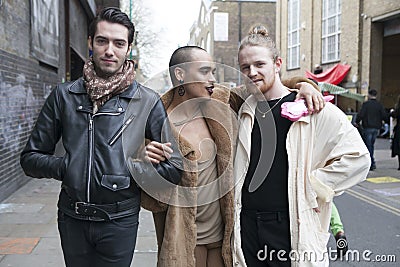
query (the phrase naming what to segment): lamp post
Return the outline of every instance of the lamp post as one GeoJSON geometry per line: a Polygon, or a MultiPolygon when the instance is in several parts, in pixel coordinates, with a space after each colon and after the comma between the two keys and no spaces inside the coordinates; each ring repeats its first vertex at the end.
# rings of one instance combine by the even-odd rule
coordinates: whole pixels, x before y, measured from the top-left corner
{"type": "MultiPolygon", "coordinates": [[[[129,8],[130,12],[130,16],[129,14],[130,17],[131,22],[132,20],[132,0],[130,0],[130,10],[129,8]]],[[[130,54],[130,58],[132,61],[132,50],[131,48],[130,54]]],[[[136,36],[135,37],[136,39],[136,36]]]]}
{"type": "MultiPolygon", "coordinates": [[[[242,32],[241,34],[242,28],[242,8],[241,1],[238,1],[238,47],[239,49],[242,37],[242,32]]],[[[241,82],[241,74],[242,73],[238,72],[238,83],[240,86],[241,82]]]]}

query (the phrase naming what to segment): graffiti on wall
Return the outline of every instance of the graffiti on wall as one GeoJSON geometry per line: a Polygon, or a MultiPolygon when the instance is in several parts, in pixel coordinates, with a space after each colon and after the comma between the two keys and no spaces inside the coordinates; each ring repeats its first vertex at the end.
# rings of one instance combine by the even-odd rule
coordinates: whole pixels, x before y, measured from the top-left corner
{"type": "MultiPolygon", "coordinates": [[[[42,102],[39,98],[35,96],[31,87],[26,85],[26,78],[24,74],[20,74],[16,77],[16,81],[15,85],[5,82],[3,75],[0,70],[0,149],[4,155],[6,152],[19,153],[23,146],[24,146],[28,136],[34,124],[42,102]]],[[[51,90],[51,86],[44,84],[43,87],[43,94],[46,98],[51,90]]]]}

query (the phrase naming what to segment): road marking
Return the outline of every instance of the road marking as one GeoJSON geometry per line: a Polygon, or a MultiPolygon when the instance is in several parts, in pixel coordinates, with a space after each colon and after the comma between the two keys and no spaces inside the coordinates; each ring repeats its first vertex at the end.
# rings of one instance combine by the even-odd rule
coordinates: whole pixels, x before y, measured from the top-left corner
{"type": "Polygon", "coordinates": [[[364,195],[351,189],[349,189],[345,191],[354,197],[380,208],[392,213],[398,216],[400,216],[400,209],[395,208],[391,206],[379,201],[372,198],[364,195]]]}
{"type": "Polygon", "coordinates": [[[365,179],[369,182],[376,183],[389,183],[400,182],[400,179],[399,179],[392,177],[388,176],[386,177],[379,177],[369,178],[365,179]]]}
{"type": "Polygon", "coordinates": [[[392,188],[378,189],[374,189],[373,191],[386,196],[400,196],[400,187],[395,187],[397,188],[392,188]]]}

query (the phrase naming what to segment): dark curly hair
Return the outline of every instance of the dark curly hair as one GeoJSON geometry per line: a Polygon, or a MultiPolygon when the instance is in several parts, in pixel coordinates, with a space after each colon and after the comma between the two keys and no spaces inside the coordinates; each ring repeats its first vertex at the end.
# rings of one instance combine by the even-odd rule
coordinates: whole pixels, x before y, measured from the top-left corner
{"type": "Polygon", "coordinates": [[[131,45],[133,41],[134,37],[135,29],[134,25],[131,21],[126,13],[122,12],[119,8],[113,7],[107,7],[103,9],[102,9],[93,20],[90,25],[89,28],[89,35],[93,41],[97,26],[97,24],[101,21],[105,21],[113,23],[117,23],[122,25],[126,27],[128,30],[128,45],[131,45]]]}

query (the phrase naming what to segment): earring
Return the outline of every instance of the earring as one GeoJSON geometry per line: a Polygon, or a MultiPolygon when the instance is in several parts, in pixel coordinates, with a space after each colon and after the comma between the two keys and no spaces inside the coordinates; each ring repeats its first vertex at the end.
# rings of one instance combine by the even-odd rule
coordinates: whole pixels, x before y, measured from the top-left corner
{"type": "Polygon", "coordinates": [[[185,94],[185,90],[183,85],[184,81],[183,80],[179,80],[180,86],[179,84],[178,91],[179,96],[183,96],[185,94]]]}

